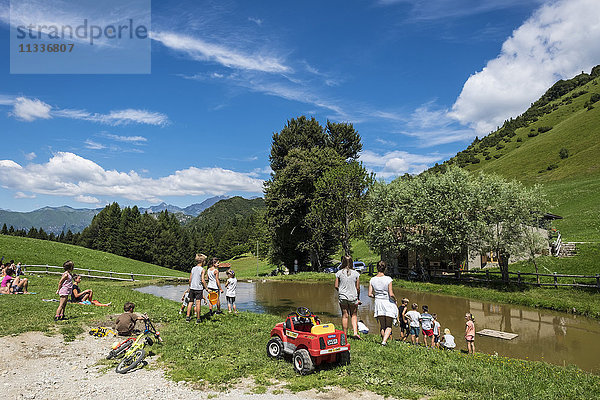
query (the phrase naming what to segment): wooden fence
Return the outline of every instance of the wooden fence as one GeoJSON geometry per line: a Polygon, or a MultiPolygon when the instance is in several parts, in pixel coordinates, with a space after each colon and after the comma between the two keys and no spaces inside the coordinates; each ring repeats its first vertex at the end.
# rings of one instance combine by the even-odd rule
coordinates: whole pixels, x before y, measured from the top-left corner
{"type": "MultiPolygon", "coordinates": [[[[600,274],[590,275],[559,274],[555,273],[516,272],[509,271],[509,283],[524,285],[530,285],[544,287],[569,287],[592,288],[600,290],[600,274]]],[[[502,273],[497,270],[481,269],[483,270],[464,270],[450,271],[439,269],[425,269],[423,273],[417,273],[407,268],[400,268],[395,271],[395,275],[406,279],[420,281],[447,280],[461,282],[502,283],[502,273]]]]}
{"type": "MultiPolygon", "coordinates": [[[[89,278],[102,279],[121,281],[137,281],[136,277],[143,277],[155,279],[162,278],[177,280],[188,280],[188,277],[167,276],[159,275],[128,273],[117,272],[102,270],[79,268],[74,268],[74,272],[83,277],[89,278]]],[[[22,265],[23,271],[28,274],[36,273],[41,274],[50,274],[61,275],[64,271],[63,267],[44,265],[22,265]],[[52,269],[57,269],[60,271],[52,271],[52,269]]]]}

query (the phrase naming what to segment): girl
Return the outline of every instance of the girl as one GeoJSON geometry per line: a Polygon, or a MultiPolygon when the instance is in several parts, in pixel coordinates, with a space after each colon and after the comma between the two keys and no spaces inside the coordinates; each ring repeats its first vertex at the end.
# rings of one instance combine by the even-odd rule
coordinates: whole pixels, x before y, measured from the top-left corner
{"type": "Polygon", "coordinates": [[[237,280],[235,277],[235,272],[230,269],[226,272],[228,277],[226,284],[226,297],[228,308],[228,313],[232,313],[232,307],[234,312],[237,313],[237,309],[235,303],[236,292],[237,280]]]}
{"type": "Polygon", "coordinates": [[[358,321],[357,310],[360,303],[359,299],[360,289],[360,285],[359,281],[360,277],[359,273],[353,269],[353,259],[349,256],[343,256],[341,260],[341,268],[336,274],[334,286],[338,293],[338,299],[342,314],[342,325],[344,333],[348,335],[348,317],[351,316],[351,320],[354,336],[355,338],[360,339],[358,328],[358,321]]]}
{"type": "Polygon", "coordinates": [[[472,355],[475,351],[475,347],[474,344],[475,334],[474,319],[471,313],[466,313],[465,317],[466,321],[465,340],[466,338],[468,353],[472,355]]]}
{"type": "Polygon", "coordinates": [[[59,281],[57,293],[60,297],[59,303],[54,320],[56,321],[65,319],[64,314],[67,302],[69,298],[72,293],[73,283],[72,272],[74,268],[74,264],[71,260],[64,262],[63,267],[65,272],[62,275],[59,281]]]}
{"type": "Polygon", "coordinates": [[[379,261],[377,265],[378,274],[369,281],[369,297],[375,298],[375,311],[374,315],[378,320],[380,325],[382,340],[381,345],[385,346],[392,330],[392,320],[398,316],[398,309],[396,305],[396,301],[392,287],[392,278],[385,275],[387,267],[384,261],[379,261]]]}
{"type": "MultiPolygon", "coordinates": [[[[216,301],[217,309],[217,313],[221,313],[220,293],[223,293],[223,289],[221,287],[219,279],[219,271],[218,269],[219,261],[217,258],[213,258],[207,271],[208,280],[207,287],[209,294],[213,292],[217,293],[217,303],[216,301]]],[[[211,315],[213,312],[213,304],[209,302],[209,307],[211,315]]],[[[210,300],[210,294],[209,297],[210,300]]]]}

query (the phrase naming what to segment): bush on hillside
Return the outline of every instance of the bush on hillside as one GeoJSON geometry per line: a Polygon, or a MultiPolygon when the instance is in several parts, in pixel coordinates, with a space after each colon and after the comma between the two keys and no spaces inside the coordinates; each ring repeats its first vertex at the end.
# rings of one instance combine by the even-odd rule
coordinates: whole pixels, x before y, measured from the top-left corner
{"type": "Polygon", "coordinates": [[[567,149],[563,147],[559,151],[559,156],[561,159],[565,159],[569,157],[569,153],[568,149],[567,149]]]}
{"type": "Polygon", "coordinates": [[[547,168],[548,171],[553,170],[557,168],[558,168],[558,164],[554,163],[550,164],[547,168]]]}
{"type": "Polygon", "coordinates": [[[540,133],[544,133],[549,131],[553,128],[550,126],[542,126],[538,127],[538,132],[540,133]]]}

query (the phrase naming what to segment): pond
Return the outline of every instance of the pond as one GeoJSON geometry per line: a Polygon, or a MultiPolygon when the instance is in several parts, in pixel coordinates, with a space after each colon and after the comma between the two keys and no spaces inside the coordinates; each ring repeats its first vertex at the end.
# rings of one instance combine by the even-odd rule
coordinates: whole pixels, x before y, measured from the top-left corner
{"type": "MultiPolygon", "coordinates": [[[[546,310],[494,303],[457,297],[395,289],[396,298],[406,297],[419,304],[419,312],[422,305],[428,305],[431,313],[437,313],[442,329],[449,328],[456,339],[458,349],[467,349],[464,340],[464,314],[469,311],[474,315],[477,332],[484,328],[519,334],[518,338],[507,340],[477,335],[476,350],[490,354],[532,360],[540,360],[559,365],[573,364],[587,371],[600,374],[600,358],[597,351],[600,341],[600,321],[584,317],[546,310]]],[[[243,282],[239,281],[237,289],[236,304],[239,310],[279,315],[283,317],[300,306],[308,307],[325,322],[332,322],[341,328],[341,315],[333,283],[313,283],[266,281],[243,282]]],[[[371,334],[377,334],[378,324],[373,315],[373,300],[367,296],[368,287],[362,284],[361,293],[362,304],[359,308],[359,316],[370,329],[371,334]]],[[[188,285],[143,286],[139,291],[178,301],[188,285]]],[[[393,328],[394,338],[399,338],[398,328],[393,328]]],[[[223,308],[227,310],[223,296],[223,308]]]]}

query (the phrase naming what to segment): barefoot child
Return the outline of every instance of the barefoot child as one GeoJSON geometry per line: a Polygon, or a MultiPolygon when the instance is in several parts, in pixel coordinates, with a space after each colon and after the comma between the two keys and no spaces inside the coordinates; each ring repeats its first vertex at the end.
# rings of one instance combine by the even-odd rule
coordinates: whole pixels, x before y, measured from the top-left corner
{"type": "Polygon", "coordinates": [[[235,272],[230,269],[226,272],[228,277],[226,284],[226,297],[229,314],[232,312],[232,308],[235,313],[237,313],[237,309],[235,303],[237,280],[235,277],[235,272]]]}
{"type": "Polygon", "coordinates": [[[437,315],[438,314],[434,313],[432,314],[433,320],[433,345],[434,347],[439,349],[440,330],[441,326],[440,324],[437,320],[437,315]]]}
{"type": "Polygon", "coordinates": [[[409,325],[409,332],[412,344],[419,345],[419,338],[420,322],[421,314],[417,311],[418,307],[418,303],[413,303],[411,307],[411,311],[406,312],[405,315],[408,321],[409,325]]]}
{"type": "Polygon", "coordinates": [[[64,314],[67,302],[72,293],[73,284],[73,280],[72,273],[74,268],[74,264],[71,260],[64,262],[63,266],[64,272],[59,280],[57,293],[60,297],[59,303],[54,320],[56,321],[65,319],[64,314]]]}
{"type": "Polygon", "coordinates": [[[186,308],[189,303],[189,293],[190,289],[188,288],[183,294],[181,300],[182,303],[179,312],[179,314],[182,314],[184,309],[186,308]]]}
{"type": "Polygon", "coordinates": [[[454,336],[451,333],[450,329],[446,328],[444,331],[444,335],[441,339],[441,344],[443,349],[452,350],[456,347],[454,336]]]}
{"type": "Polygon", "coordinates": [[[428,313],[428,308],[427,304],[422,306],[421,321],[422,330],[424,341],[426,348],[428,345],[428,337],[430,342],[430,346],[433,347],[434,343],[433,322],[433,316],[428,313]]]}
{"type": "Polygon", "coordinates": [[[465,317],[466,321],[465,337],[467,344],[467,349],[469,354],[473,354],[475,352],[475,348],[474,344],[475,334],[474,319],[471,313],[466,313],[465,317]]]}

